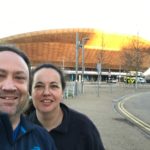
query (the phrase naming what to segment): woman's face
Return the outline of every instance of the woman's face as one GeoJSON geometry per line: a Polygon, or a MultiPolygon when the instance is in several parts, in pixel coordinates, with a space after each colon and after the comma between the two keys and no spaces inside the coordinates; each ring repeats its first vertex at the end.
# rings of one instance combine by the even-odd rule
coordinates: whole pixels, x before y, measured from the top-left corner
{"type": "Polygon", "coordinates": [[[37,71],[34,75],[32,87],[32,95],[33,103],[37,111],[41,113],[46,113],[54,111],[59,107],[61,106],[59,105],[62,100],[63,96],[63,92],[61,82],[59,73],[53,69],[49,68],[44,68],[42,69],[37,71]]]}

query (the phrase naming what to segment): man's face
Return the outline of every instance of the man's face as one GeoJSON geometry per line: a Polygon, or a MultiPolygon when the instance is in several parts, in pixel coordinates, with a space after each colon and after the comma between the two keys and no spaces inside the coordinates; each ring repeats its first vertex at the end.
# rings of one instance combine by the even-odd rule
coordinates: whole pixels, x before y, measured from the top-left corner
{"type": "Polygon", "coordinates": [[[0,52],[0,112],[4,112],[8,114],[11,117],[17,115],[19,115],[22,111],[25,105],[27,100],[26,100],[28,93],[29,75],[28,67],[27,66],[23,59],[20,56],[13,52],[7,51],[2,51],[4,52],[0,52]]]}

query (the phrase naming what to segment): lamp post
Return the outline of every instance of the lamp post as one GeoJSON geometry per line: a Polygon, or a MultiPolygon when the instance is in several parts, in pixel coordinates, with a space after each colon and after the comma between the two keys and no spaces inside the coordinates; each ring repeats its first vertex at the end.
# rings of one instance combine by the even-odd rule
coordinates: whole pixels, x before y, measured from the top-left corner
{"type": "Polygon", "coordinates": [[[81,87],[82,85],[81,90],[82,95],[84,92],[84,73],[85,69],[84,62],[84,49],[85,41],[89,40],[89,38],[87,37],[83,37],[82,40],[82,74],[81,87]]]}
{"type": "Polygon", "coordinates": [[[75,78],[75,96],[78,96],[78,56],[79,42],[79,36],[77,31],[76,36],[76,58],[75,62],[76,60],[75,71],[76,71],[75,78]]]}
{"type": "Polygon", "coordinates": [[[78,62],[79,48],[82,48],[82,81],[81,79],[82,87],[82,92],[83,94],[83,90],[84,76],[84,45],[86,40],[88,40],[88,38],[86,37],[82,38],[82,42],[79,41],[79,35],[77,31],[76,36],[76,64],[75,68],[76,72],[75,77],[75,96],[78,96],[78,62]]]}

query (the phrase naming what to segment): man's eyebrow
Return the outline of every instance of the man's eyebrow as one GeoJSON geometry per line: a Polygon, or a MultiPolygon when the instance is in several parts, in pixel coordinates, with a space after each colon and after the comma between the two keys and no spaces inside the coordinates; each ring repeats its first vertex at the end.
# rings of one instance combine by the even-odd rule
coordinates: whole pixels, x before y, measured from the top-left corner
{"type": "MultiPolygon", "coordinates": [[[[23,71],[15,71],[15,74],[21,74],[25,75],[27,74],[23,71]]],[[[0,71],[1,73],[5,73],[8,72],[4,69],[1,69],[0,67],[0,71]]]]}
{"type": "Polygon", "coordinates": [[[22,71],[15,71],[15,74],[21,74],[26,75],[26,72],[22,71]]]}

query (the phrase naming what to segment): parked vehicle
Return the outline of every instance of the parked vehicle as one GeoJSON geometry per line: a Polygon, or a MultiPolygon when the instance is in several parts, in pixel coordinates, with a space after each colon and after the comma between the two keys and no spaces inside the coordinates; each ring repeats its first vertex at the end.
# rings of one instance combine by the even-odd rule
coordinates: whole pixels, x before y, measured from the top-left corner
{"type": "Polygon", "coordinates": [[[107,81],[107,83],[117,83],[118,81],[118,79],[113,78],[109,78],[107,81]]]}
{"type": "Polygon", "coordinates": [[[124,82],[130,84],[135,84],[137,79],[137,83],[143,83],[141,84],[146,83],[146,79],[142,77],[128,76],[127,76],[124,78],[124,82]]]}
{"type": "Polygon", "coordinates": [[[137,83],[146,83],[146,79],[142,77],[138,77],[137,79],[137,83]]]}

